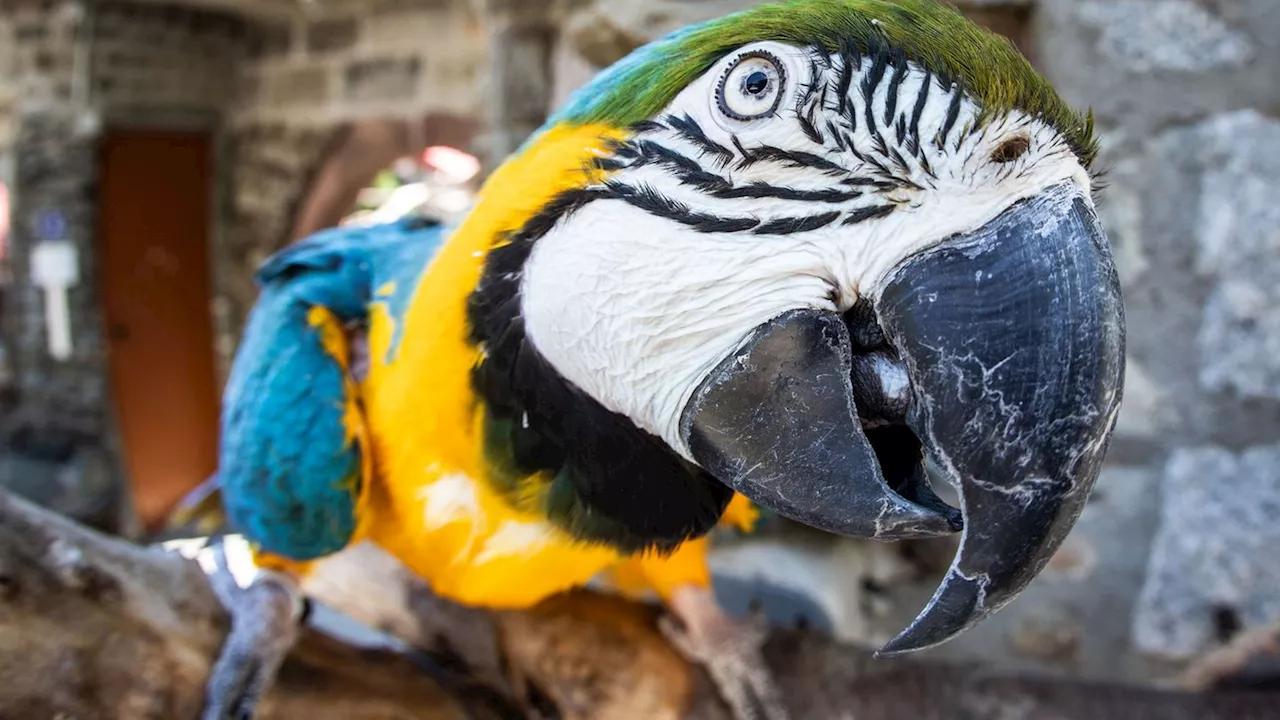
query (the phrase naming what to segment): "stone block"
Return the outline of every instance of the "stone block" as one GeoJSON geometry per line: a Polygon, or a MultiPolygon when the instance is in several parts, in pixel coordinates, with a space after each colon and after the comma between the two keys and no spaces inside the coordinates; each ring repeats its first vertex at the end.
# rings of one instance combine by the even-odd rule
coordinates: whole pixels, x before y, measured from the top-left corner
{"type": "Polygon", "coordinates": [[[321,53],[346,50],[354,46],[359,38],[359,21],[354,17],[348,16],[333,18],[327,18],[311,22],[307,27],[307,51],[313,53],[321,53]]]}
{"type": "Polygon", "coordinates": [[[1104,220],[1112,233],[1122,277],[1129,332],[1127,341],[1130,358],[1141,368],[1142,380],[1163,398],[1143,420],[1148,435],[1167,448],[1207,442],[1240,447],[1271,442],[1280,435],[1280,325],[1266,312],[1280,297],[1280,235],[1280,209],[1273,198],[1280,197],[1280,123],[1254,110],[1227,113],[1149,137],[1141,128],[1129,128],[1120,139],[1124,145],[1117,162],[1105,161],[1116,169],[1101,197],[1104,220]],[[1112,207],[1118,196],[1121,212],[1112,207]]]}
{"type": "Polygon", "coordinates": [[[384,56],[353,61],[346,68],[344,74],[344,98],[351,102],[407,100],[417,94],[418,79],[424,62],[418,57],[388,57],[384,56]]]}
{"type": "Polygon", "coordinates": [[[1186,148],[1199,156],[1204,168],[1199,208],[1197,271],[1222,276],[1242,276],[1263,284],[1280,280],[1280,202],[1275,201],[1280,195],[1280,121],[1253,111],[1242,111],[1216,117],[1196,127],[1195,144],[1186,148]]]}
{"type": "Polygon", "coordinates": [[[449,10],[452,4],[451,0],[374,0],[367,4],[369,13],[374,16],[383,15],[397,15],[420,10],[449,10]]]}
{"type": "Polygon", "coordinates": [[[1253,58],[1254,49],[1248,37],[1228,27],[1223,20],[1192,0],[1087,0],[1079,5],[1079,17],[1099,34],[1095,48],[1113,63],[1133,73],[1169,72],[1199,72],[1214,69],[1239,67],[1253,58]]]}
{"type": "Polygon", "coordinates": [[[265,23],[254,28],[250,36],[248,45],[250,57],[260,59],[281,57],[286,55],[291,51],[293,43],[293,28],[289,25],[278,23],[265,23]]]}
{"type": "Polygon", "coordinates": [[[1280,544],[1280,527],[1274,520],[1280,513],[1280,445],[1255,446],[1238,454],[1214,445],[1176,450],[1164,470],[1160,528],[1155,541],[1146,579],[1134,613],[1133,638],[1140,651],[1168,658],[1188,659],[1228,639],[1229,633],[1280,621],[1280,564],[1274,555],[1280,544]]]}
{"type": "Polygon", "coordinates": [[[320,64],[306,64],[296,66],[273,68],[267,71],[262,81],[264,85],[266,96],[271,103],[286,106],[316,106],[325,104],[330,99],[330,75],[328,66],[320,64]]]}
{"type": "Polygon", "coordinates": [[[1197,0],[1041,0],[1032,16],[1031,42],[1047,76],[1072,104],[1093,107],[1100,121],[1153,131],[1173,123],[1193,121],[1210,114],[1252,107],[1276,107],[1274,69],[1280,65],[1280,4],[1270,0],[1235,0],[1231,2],[1201,2],[1197,0]]]}
{"type": "Polygon", "coordinates": [[[1215,282],[1205,307],[1198,337],[1200,353],[1199,382],[1210,392],[1231,391],[1242,397],[1280,400],[1280,316],[1273,311],[1280,299],[1280,178],[1280,122],[1248,111],[1215,119],[1199,127],[1196,149],[1205,162],[1198,207],[1196,271],[1215,282]]]}
{"type": "Polygon", "coordinates": [[[1280,400],[1280,315],[1274,311],[1280,301],[1280,293],[1275,288],[1262,286],[1246,281],[1230,279],[1218,283],[1207,300],[1198,339],[1201,355],[1200,383],[1210,392],[1229,392],[1237,396],[1280,400]]]}
{"type": "Polygon", "coordinates": [[[423,9],[415,11],[375,13],[365,19],[361,37],[361,46],[373,51],[386,52],[390,50],[416,51],[425,49],[429,51],[447,43],[462,46],[449,36],[458,31],[458,24],[455,17],[445,12],[436,12],[423,9]]]}

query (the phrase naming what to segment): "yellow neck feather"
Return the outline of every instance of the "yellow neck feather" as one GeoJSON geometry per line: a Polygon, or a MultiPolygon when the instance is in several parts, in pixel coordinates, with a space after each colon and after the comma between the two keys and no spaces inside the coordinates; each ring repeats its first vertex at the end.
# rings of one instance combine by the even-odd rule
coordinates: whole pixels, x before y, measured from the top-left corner
{"type": "MultiPolygon", "coordinates": [[[[461,472],[477,479],[484,476],[478,404],[470,386],[470,375],[482,354],[468,339],[467,300],[480,278],[486,253],[564,191],[586,185],[590,176],[589,164],[610,139],[620,138],[623,132],[606,125],[558,126],[545,132],[527,148],[495,171],[480,193],[473,210],[432,261],[401,321],[406,324],[395,359],[385,365],[373,364],[365,391],[371,423],[378,428],[380,473],[394,476],[413,469],[400,465],[428,460],[438,473],[461,472]],[[407,452],[406,448],[430,444],[430,452],[407,452]]],[[[391,341],[394,319],[376,307],[370,333],[371,358],[382,358],[391,341]]]]}

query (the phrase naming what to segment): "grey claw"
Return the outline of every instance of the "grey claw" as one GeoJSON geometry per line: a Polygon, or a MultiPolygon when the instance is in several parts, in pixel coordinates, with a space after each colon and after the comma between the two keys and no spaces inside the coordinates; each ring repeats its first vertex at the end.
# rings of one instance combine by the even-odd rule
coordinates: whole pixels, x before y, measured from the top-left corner
{"type": "Polygon", "coordinates": [[[227,567],[225,554],[219,548],[214,555],[215,566],[209,581],[232,615],[232,627],[206,686],[206,704],[201,720],[251,720],[259,702],[270,687],[281,664],[296,641],[305,607],[305,601],[295,583],[288,578],[263,570],[248,588],[241,590],[227,567]]]}
{"type": "Polygon", "coordinates": [[[719,637],[696,637],[669,615],[659,618],[659,629],[678,652],[692,662],[702,665],[708,672],[721,696],[736,720],[789,720],[789,715],[779,690],[761,652],[762,645],[768,634],[768,626],[762,612],[756,611],[731,626],[732,630],[719,637]]]}

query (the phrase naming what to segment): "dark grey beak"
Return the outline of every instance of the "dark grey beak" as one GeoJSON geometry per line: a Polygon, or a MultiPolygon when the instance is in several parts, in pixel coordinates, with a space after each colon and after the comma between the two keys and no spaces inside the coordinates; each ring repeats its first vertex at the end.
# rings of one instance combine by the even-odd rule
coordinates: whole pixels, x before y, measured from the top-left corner
{"type": "Polygon", "coordinates": [[[961,490],[964,532],[957,557],[934,598],[913,624],[879,652],[891,656],[936,645],[967,629],[1014,598],[1038,574],[1073,526],[1096,480],[1117,413],[1122,391],[1124,331],[1120,291],[1107,240],[1091,207],[1073,184],[1063,184],[1019,203],[976,232],[951,238],[899,265],[872,301],[885,346],[870,348],[850,337],[848,319],[830,312],[794,310],[762,326],[700,386],[684,412],[681,427],[693,458],[721,481],[755,501],[797,521],[832,532],[885,539],[934,536],[960,529],[960,519],[928,487],[921,465],[921,447],[961,490]],[[895,399],[888,376],[898,367],[906,374],[905,397],[895,399]]]}

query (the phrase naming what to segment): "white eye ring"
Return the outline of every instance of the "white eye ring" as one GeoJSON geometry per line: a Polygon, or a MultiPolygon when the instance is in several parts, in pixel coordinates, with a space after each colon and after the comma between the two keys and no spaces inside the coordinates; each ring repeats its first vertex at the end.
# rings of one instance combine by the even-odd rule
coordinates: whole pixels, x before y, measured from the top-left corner
{"type": "Polygon", "coordinates": [[[735,58],[723,75],[717,90],[717,104],[723,114],[735,120],[744,121],[754,120],[771,115],[776,111],[781,101],[786,81],[786,73],[783,65],[777,57],[765,51],[759,50],[746,52],[735,58]]]}

